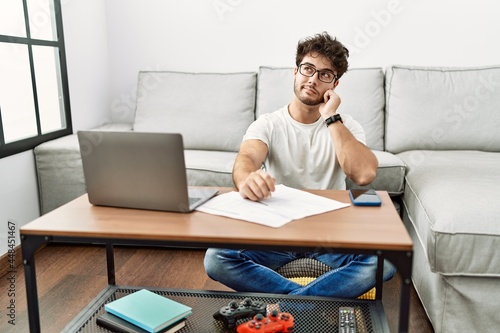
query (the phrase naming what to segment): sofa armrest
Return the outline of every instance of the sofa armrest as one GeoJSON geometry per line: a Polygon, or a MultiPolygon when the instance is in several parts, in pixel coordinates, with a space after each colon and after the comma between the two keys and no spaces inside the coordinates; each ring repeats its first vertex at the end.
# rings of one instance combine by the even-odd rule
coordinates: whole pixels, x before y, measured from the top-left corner
{"type": "MultiPolygon", "coordinates": [[[[73,134],[46,142],[34,148],[35,159],[38,182],[40,209],[42,215],[80,196],[86,192],[85,184],[77,135],[73,134]]],[[[111,131],[127,131],[132,129],[132,125],[124,123],[115,123],[100,126],[92,130],[111,131]]]]}

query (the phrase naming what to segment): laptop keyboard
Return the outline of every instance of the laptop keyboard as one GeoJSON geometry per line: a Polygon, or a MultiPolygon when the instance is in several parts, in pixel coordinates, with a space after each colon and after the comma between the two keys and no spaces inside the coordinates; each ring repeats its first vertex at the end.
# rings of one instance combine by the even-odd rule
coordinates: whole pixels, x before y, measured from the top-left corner
{"type": "Polygon", "coordinates": [[[189,197],[189,204],[190,206],[201,200],[203,198],[195,197],[189,197]]]}
{"type": "Polygon", "coordinates": [[[219,191],[210,189],[194,188],[188,188],[188,193],[189,205],[190,209],[195,209],[197,206],[202,204],[209,199],[215,195],[215,194],[219,191]]]}

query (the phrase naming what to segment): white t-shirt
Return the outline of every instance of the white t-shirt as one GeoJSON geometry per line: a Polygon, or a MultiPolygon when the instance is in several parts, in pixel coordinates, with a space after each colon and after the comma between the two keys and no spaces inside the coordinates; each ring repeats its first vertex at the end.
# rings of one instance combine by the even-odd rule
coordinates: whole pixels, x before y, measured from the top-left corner
{"type": "MultiPolygon", "coordinates": [[[[274,112],[261,115],[256,121],[249,126],[243,140],[258,139],[265,143],[268,147],[269,151],[266,161],[266,168],[270,175],[276,178],[276,183],[295,188],[314,189],[345,189],[345,174],[339,164],[331,136],[321,117],[315,123],[305,124],[298,122],[289,115],[288,105],[274,112]]],[[[342,114],[343,123],[350,131],[357,140],[365,144],[365,133],[360,124],[349,115],[342,114]]]]}

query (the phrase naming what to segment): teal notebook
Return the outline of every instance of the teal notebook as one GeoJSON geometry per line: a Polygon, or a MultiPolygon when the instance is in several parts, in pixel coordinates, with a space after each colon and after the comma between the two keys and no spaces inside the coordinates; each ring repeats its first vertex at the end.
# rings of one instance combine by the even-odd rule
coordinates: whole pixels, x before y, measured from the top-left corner
{"type": "Polygon", "coordinates": [[[115,315],[149,332],[155,333],[168,326],[190,315],[192,311],[190,307],[144,289],[118,299],[105,305],[105,310],[110,313],[115,315]]]}

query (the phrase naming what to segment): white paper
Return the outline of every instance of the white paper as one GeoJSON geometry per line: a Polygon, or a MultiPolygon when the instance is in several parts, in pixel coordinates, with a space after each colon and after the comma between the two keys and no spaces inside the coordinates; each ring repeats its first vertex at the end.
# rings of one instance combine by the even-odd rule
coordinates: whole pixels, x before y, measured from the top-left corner
{"type": "Polygon", "coordinates": [[[202,212],[234,218],[278,228],[294,220],[343,208],[349,206],[349,203],[345,203],[330,199],[304,191],[291,188],[284,185],[277,185],[271,197],[262,200],[257,202],[242,198],[240,194],[234,191],[218,195],[196,209],[202,212]]]}

